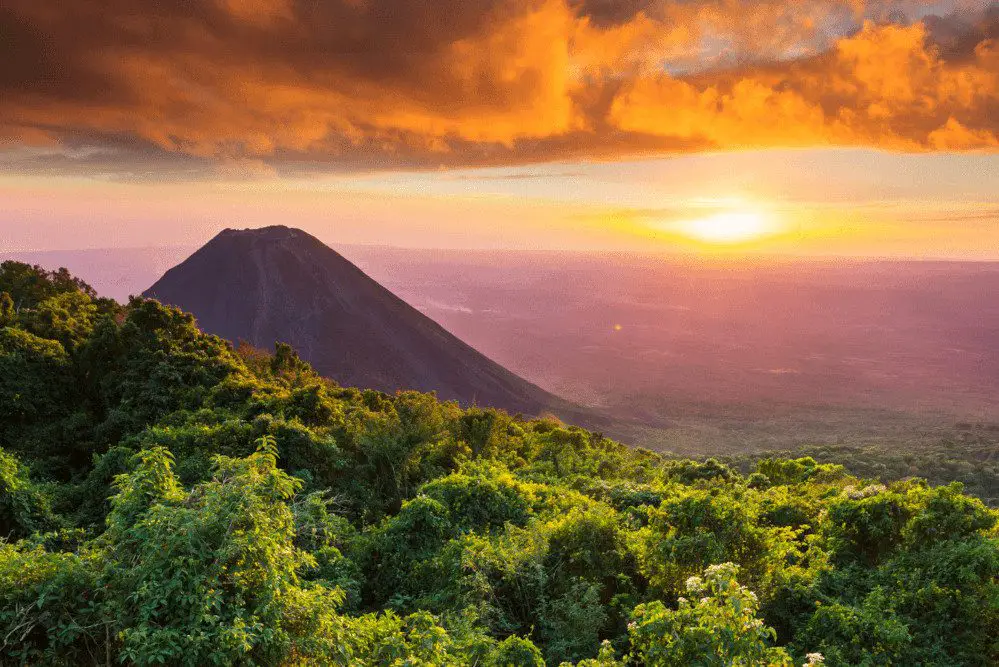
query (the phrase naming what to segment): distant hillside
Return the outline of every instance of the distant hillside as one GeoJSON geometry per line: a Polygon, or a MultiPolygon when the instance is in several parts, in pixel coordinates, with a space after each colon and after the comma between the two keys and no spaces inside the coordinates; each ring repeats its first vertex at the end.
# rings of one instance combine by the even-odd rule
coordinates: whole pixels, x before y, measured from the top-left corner
{"type": "Polygon", "coordinates": [[[437,392],[439,398],[536,415],[548,412],[599,428],[594,416],[524,380],[495,363],[392,294],[336,252],[306,232],[281,226],[252,230],[225,230],[158,281],[144,294],[193,313],[202,329],[233,341],[243,340],[261,348],[272,348],[275,342],[288,342],[321,373],[345,385],[385,390],[412,389],[437,392]]]}
{"type": "Polygon", "coordinates": [[[51,270],[64,267],[74,275],[84,279],[100,296],[114,299],[125,304],[131,295],[139,294],[167,270],[187,257],[195,250],[196,246],[169,246],[164,247],[107,248],[18,252],[14,251],[0,251],[0,260],[14,260],[44,267],[51,270]]]}

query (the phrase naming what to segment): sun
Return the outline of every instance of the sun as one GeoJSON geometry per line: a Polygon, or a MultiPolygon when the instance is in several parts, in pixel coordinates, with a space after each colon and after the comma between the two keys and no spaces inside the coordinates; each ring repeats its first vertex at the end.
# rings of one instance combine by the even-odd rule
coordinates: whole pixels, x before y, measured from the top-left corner
{"type": "Polygon", "coordinates": [[[749,242],[771,235],[777,231],[774,221],[763,212],[746,210],[742,211],[725,211],[699,218],[682,221],[675,225],[676,231],[695,240],[712,244],[737,244],[749,242]]]}

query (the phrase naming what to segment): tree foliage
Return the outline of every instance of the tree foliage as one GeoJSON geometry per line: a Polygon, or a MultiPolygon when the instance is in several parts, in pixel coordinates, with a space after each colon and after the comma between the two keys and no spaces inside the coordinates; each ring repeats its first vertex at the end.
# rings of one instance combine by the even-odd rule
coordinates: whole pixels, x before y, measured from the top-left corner
{"type": "Polygon", "coordinates": [[[765,626],[757,616],[759,605],[755,594],[739,584],[736,578],[739,568],[730,562],[708,567],[702,577],[692,575],[685,583],[686,597],[679,597],[677,609],[666,608],[660,600],[636,607],[630,633],[637,657],[649,667],[714,666],[791,665],[790,657],[784,649],[771,647],[770,643],[776,636],[774,630],[765,626]]]}
{"type": "Polygon", "coordinates": [[[438,665],[623,667],[629,665],[887,664],[986,665],[999,663],[999,534],[997,513],[956,485],[935,486],[918,479],[865,479],[822,457],[778,457],[730,462],[677,460],[625,446],[551,419],[528,420],[485,408],[464,409],[426,394],[344,388],[321,378],[286,345],[271,354],[202,334],[188,314],[139,298],[123,308],[103,301],[68,274],[5,262],[0,276],[0,664],[438,665]]]}

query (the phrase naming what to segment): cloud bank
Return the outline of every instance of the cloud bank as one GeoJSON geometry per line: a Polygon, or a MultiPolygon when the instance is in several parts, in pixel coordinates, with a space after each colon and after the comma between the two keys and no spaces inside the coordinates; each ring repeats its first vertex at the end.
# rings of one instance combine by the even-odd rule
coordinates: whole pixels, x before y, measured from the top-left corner
{"type": "Polygon", "coordinates": [[[758,0],[248,0],[7,0],[0,12],[0,132],[5,170],[26,173],[74,172],[124,178],[201,177],[209,173],[263,174],[513,164],[569,159],[600,159],[697,151],[796,146],[864,146],[909,151],[995,150],[999,144],[999,3],[962,1],[758,0]]]}

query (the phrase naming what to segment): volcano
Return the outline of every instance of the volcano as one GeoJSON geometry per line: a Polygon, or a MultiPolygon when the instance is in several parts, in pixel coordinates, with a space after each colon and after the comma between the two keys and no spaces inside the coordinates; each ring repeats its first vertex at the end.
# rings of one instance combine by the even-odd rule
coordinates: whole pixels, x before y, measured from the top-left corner
{"type": "Polygon", "coordinates": [[[227,229],[157,281],[144,295],[194,314],[202,331],[270,350],[276,342],[288,343],[320,373],[342,385],[391,391],[412,389],[435,392],[441,400],[454,400],[465,406],[488,406],[533,416],[551,413],[580,424],[600,425],[591,412],[553,395],[497,364],[391,293],[335,251],[304,231],[282,226],[248,230],[227,229]]]}

